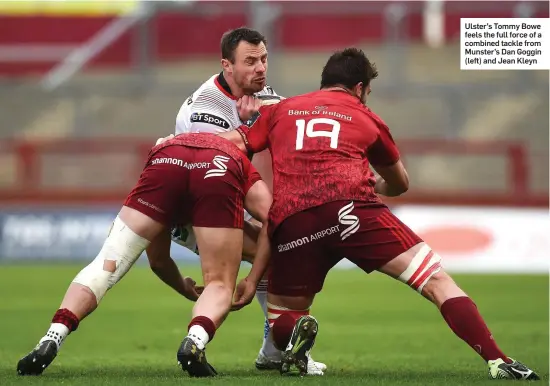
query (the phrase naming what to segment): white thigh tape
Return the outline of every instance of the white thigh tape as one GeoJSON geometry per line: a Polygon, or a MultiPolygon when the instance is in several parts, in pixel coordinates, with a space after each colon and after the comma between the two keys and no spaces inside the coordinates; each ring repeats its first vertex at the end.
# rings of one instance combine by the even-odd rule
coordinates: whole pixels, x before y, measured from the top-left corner
{"type": "Polygon", "coordinates": [[[102,248],[96,258],[76,276],[73,282],[86,286],[95,294],[98,304],[106,292],[124,276],[150,243],[149,241],[136,234],[117,217],[114,222],[110,232],[102,248]],[[114,261],[116,266],[114,273],[103,269],[105,261],[114,261]]]}
{"type": "Polygon", "coordinates": [[[420,293],[425,285],[434,274],[440,271],[441,267],[440,263],[442,258],[437,253],[433,252],[428,245],[424,245],[414,257],[405,271],[400,275],[398,279],[420,293]]]}

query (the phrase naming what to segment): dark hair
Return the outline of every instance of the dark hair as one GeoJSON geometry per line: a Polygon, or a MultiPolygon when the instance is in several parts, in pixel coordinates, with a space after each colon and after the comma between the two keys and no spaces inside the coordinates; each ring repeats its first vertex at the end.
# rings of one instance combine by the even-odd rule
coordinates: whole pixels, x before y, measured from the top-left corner
{"type": "Polygon", "coordinates": [[[340,85],[345,87],[351,89],[359,83],[362,82],[365,87],[369,85],[372,79],[375,79],[378,75],[375,64],[370,62],[362,50],[355,48],[347,48],[343,50],[336,52],[329,58],[323,69],[321,77],[321,88],[325,88],[340,85]]]}
{"type": "Polygon", "coordinates": [[[241,41],[244,41],[251,44],[255,45],[259,45],[261,43],[267,44],[266,38],[259,32],[255,30],[245,27],[241,27],[236,29],[231,30],[224,33],[221,40],[221,48],[222,58],[234,62],[234,56],[235,50],[241,41]]]}

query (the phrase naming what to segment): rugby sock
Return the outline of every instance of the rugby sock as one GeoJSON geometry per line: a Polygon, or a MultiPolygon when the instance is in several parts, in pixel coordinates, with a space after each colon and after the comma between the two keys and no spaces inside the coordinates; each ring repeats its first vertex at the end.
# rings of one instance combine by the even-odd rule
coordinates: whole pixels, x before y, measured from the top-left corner
{"type": "Polygon", "coordinates": [[[265,317],[263,343],[262,342],[261,352],[266,356],[270,358],[277,357],[277,361],[280,354],[279,350],[274,346],[273,340],[270,334],[270,327],[268,319],[267,292],[268,279],[262,279],[259,283],[256,290],[256,298],[261,307],[265,317]]]}
{"type": "Polygon", "coordinates": [[[195,316],[191,321],[188,327],[188,337],[192,338],[195,343],[197,343],[198,348],[202,350],[208,342],[212,340],[215,334],[216,329],[215,325],[213,321],[207,317],[203,316],[195,316]]]}
{"type": "Polygon", "coordinates": [[[264,314],[266,320],[268,319],[267,292],[268,280],[266,279],[262,279],[259,283],[256,290],[256,298],[261,307],[264,314]]]}
{"type": "Polygon", "coordinates": [[[500,350],[487,326],[479,312],[474,302],[468,297],[457,297],[446,300],[442,305],[440,310],[445,320],[454,333],[476,351],[485,361],[494,360],[499,358],[510,364],[511,360],[500,350]]]}
{"type": "Polygon", "coordinates": [[[305,310],[292,310],[268,303],[268,318],[271,329],[271,334],[268,336],[270,339],[274,349],[281,351],[285,350],[290,340],[296,321],[302,316],[309,315],[309,309],[305,310]]]}
{"type": "Polygon", "coordinates": [[[52,323],[50,327],[45,336],[40,339],[39,343],[42,343],[43,341],[52,340],[56,342],[58,349],[59,349],[61,345],[70,332],[75,331],[79,324],[79,320],[70,310],[66,309],[58,309],[54,315],[52,319],[52,323]]]}

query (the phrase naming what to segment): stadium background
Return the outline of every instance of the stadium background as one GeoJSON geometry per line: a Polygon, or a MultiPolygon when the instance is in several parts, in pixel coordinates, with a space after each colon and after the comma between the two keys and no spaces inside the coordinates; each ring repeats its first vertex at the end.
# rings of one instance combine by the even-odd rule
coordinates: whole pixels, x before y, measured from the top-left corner
{"type": "MultiPolygon", "coordinates": [[[[0,348],[1,376],[40,337],[69,280],[99,249],[120,203],[139,175],[145,156],[155,139],[173,131],[176,113],[186,97],[211,75],[219,71],[219,39],[224,31],[244,24],[259,29],[269,38],[269,83],[280,95],[289,96],[317,89],[322,65],[332,50],[351,45],[361,46],[378,65],[380,76],[374,83],[370,106],[387,121],[400,148],[411,178],[411,190],[402,198],[387,201],[398,216],[443,255],[445,265],[475,298],[501,339],[513,328],[515,334],[505,342],[523,357],[535,358],[539,371],[548,378],[548,260],[550,253],[548,230],[549,85],[547,71],[459,71],[459,21],[461,17],[549,17],[548,3],[527,1],[415,2],[284,2],[128,1],[0,2],[0,293],[0,310],[13,334],[12,343],[0,348]],[[30,318],[38,307],[41,321],[30,318]],[[529,349],[515,340],[529,341],[529,349]]],[[[398,285],[372,274],[367,281],[359,272],[344,270],[332,273],[317,308],[328,326],[335,326],[342,306],[351,315],[349,331],[364,334],[365,322],[369,327],[369,354],[354,346],[347,347],[350,356],[329,357],[342,374],[360,357],[382,369],[392,360],[413,359],[406,372],[408,381],[426,384],[420,375],[447,364],[450,376],[471,373],[473,355],[450,335],[431,309],[398,285]],[[463,367],[436,361],[423,351],[430,341],[436,346],[446,339],[463,367]],[[369,322],[355,305],[364,293],[384,293],[387,299],[372,300],[369,322]],[[396,358],[390,345],[400,344],[411,334],[420,336],[405,356],[396,358]],[[392,321],[409,307],[416,322],[410,331],[392,321]],[[393,338],[378,338],[382,326],[392,331],[393,338]]],[[[175,321],[189,308],[141,266],[105,301],[106,307],[86,327],[93,332],[77,334],[88,350],[69,344],[58,362],[77,369],[105,355],[97,345],[102,324],[110,326],[128,315],[143,322],[141,327],[119,329],[119,344],[137,344],[157,311],[167,313],[166,326],[173,333],[175,321]]],[[[228,320],[228,331],[242,323],[252,326],[245,335],[252,350],[236,362],[246,375],[260,342],[261,318],[256,305],[228,320]]],[[[180,336],[175,333],[166,347],[156,347],[132,356],[137,359],[150,358],[151,351],[170,358],[180,336]]],[[[175,245],[173,252],[184,270],[197,274],[196,258],[175,245]]],[[[233,346],[222,338],[210,355],[223,364],[235,359],[214,353],[233,346]]],[[[320,360],[331,339],[330,327],[317,349],[320,360]]],[[[128,355],[127,350],[118,348],[121,356],[128,355]]],[[[434,385],[444,381],[436,376],[434,385]]]]}

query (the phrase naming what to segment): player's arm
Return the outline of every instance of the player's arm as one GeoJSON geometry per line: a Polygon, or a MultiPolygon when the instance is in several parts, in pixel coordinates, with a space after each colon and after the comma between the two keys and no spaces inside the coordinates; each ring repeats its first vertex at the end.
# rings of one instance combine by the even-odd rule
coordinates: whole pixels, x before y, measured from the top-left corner
{"type": "Polygon", "coordinates": [[[268,215],[272,200],[271,192],[265,183],[261,180],[259,176],[252,166],[250,166],[253,173],[257,174],[257,179],[246,193],[245,202],[245,207],[252,216],[262,222],[262,227],[259,234],[257,244],[257,248],[252,267],[248,275],[239,282],[236,288],[232,310],[237,310],[249,304],[254,297],[258,283],[262,278],[267,270],[271,258],[270,245],[268,234],[268,215]]]}
{"type": "Polygon", "coordinates": [[[376,181],[375,190],[376,193],[389,197],[399,196],[407,191],[409,187],[409,180],[407,172],[400,158],[400,155],[396,145],[387,127],[381,127],[379,137],[372,146],[368,149],[367,156],[370,163],[380,176],[376,181]]]}
{"type": "Polygon", "coordinates": [[[234,296],[234,300],[231,308],[233,311],[238,310],[251,303],[255,295],[258,284],[268,268],[271,255],[271,249],[268,234],[268,228],[265,224],[261,229],[257,243],[257,250],[252,267],[248,275],[237,284],[234,296]]]}
{"type": "Polygon", "coordinates": [[[266,270],[268,265],[270,256],[269,251],[269,240],[267,239],[268,219],[269,210],[272,203],[272,195],[267,185],[262,181],[258,175],[257,181],[253,183],[246,195],[245,200],[245,209],[256,219],[262,223],[261,231],[258,240],[257,252],[250,272],[248,276],[253,282],[259,282],[266,270]]]}
{"type": "MultiPolygon", "coordinates": [[[[230,132],[221,134],[219,135],[229,140],[235,144],[244,152],[257,153],[264,150],[268,147],[268,137],[272,112],[276,105],[261,106],[258,112],[258,116],[250,126],[242,125],[230,132]]],[[[261,103],[258,99],[246,96],[240,99],[248,98],[248,103],[261,103]]]]}
{"type": "Polygon", "coordinates": [[[234,300],[232,305],[231,310],[235,311],[240,309],[251,303],[255,295],[258,284],[268,268],[271,255],[271,249],[268,234],[268,228],[265,224],[261,229],[258,239],[257,251],[251,270],[248,275],[237,284],[234,296],[234,300]]]}
{"type": "Polygon", "coordinates": [[[170,231],[167,229],[162,232],[154,239],[146,250],[150,266],[152,270],[163,282],[188,299],[194,301],[198,299],[197,287],[195,287],[196,282],[191,278],[182,276],[178,267],[170,255],[170,248],[171,242],[170,231]]]}
{"type": "MultiPolygon", "coordinates": [[[[273,182],[272,161],[271,150],[267,149],[265,150],[254,154],[251,161],[258,171],[262,177],[263,181],[268,185],[270,191],[273,191],[273,182]]],[[[262,101],[262,106],[272,105],[278,103],[285,98],[276,94],[270,87],[266,87],[267,94],[256,97],[262,101]]],[[[254,122],[252,120],[251,124],[254,122]]]]}

